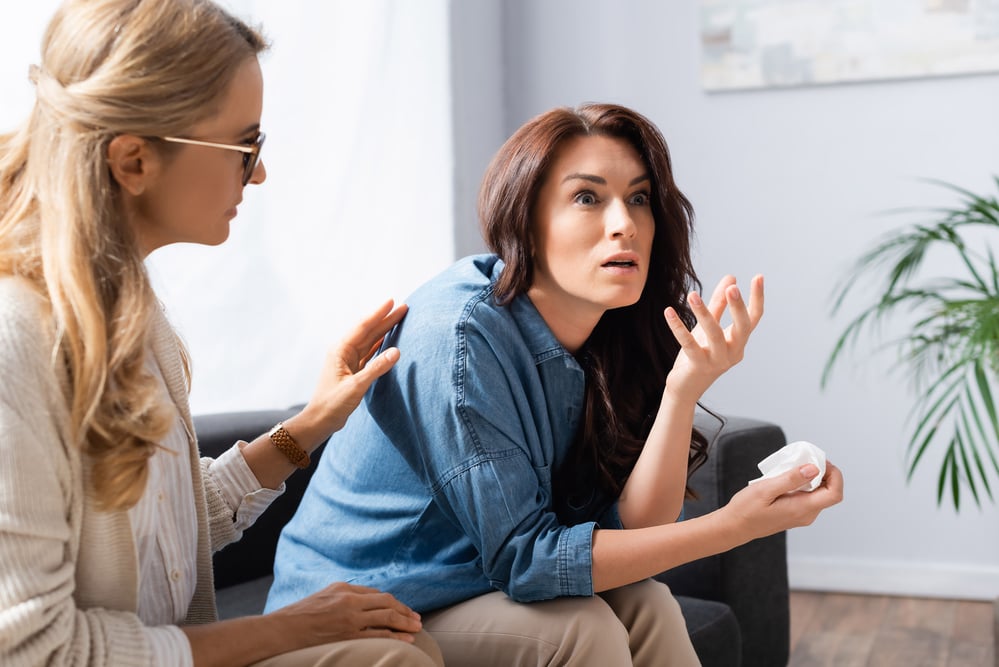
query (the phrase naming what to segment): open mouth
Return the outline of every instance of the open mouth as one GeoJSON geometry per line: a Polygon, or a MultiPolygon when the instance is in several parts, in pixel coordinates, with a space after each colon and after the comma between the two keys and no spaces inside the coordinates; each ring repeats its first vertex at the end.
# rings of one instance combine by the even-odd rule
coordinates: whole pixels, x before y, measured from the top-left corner
{"type": "Polygon", "coordinates": [[[637,266],[635,262],[631,260],[612,260],[601,265],[607,267],[632,267],[637,266]]]}

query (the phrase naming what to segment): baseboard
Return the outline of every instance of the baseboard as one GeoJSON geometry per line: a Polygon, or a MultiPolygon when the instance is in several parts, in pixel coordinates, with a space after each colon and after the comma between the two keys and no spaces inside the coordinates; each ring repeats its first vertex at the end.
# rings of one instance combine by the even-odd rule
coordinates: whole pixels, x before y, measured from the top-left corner
{"type": "Polygon", "coordinates": [[[802,590],[974,600],[999,600],[999,567],[920,563],[788,557],[789,586],[793,590],[802,590]]]}

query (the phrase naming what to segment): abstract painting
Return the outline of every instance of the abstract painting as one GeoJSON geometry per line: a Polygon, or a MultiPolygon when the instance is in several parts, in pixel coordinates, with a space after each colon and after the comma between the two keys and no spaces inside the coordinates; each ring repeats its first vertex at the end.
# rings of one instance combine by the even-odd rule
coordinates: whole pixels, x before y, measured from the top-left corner
{"type": "Polygon", "coordinates": [[[999,0],[700,0],[703,87],[708,90],[722,90],[805,85],[999,71],[999,0]]]}

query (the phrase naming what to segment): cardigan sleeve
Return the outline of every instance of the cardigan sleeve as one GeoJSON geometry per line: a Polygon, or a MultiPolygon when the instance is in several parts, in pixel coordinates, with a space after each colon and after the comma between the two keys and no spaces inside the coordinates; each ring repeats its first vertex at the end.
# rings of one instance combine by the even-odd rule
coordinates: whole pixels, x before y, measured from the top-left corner
{"type": "Polygon", "coordinates": [[[65,408],[58,380],[49,363],[49,347],[39,325],[41,309],[25,295],[25,288],[12,290],[9,280],[0,285],[0,486],[0,612],[0,665],[49,665],[128,666],[149,664],[151,651],[137,614],[97,608],[78,609],[74,597],[79,540],[73,535],[83,509],[83,489],[79,458],[66,441],[59,420],[65,420],[65,408]]]}

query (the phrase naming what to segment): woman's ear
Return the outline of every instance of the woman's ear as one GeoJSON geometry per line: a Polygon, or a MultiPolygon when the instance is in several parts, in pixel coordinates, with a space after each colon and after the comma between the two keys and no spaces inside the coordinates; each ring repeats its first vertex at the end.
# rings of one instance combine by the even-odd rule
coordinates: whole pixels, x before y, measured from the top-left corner
{"type": "Polygon", "coordinates": [[[158,156],[146,139],[134,135],[125,134],[114,137],[107,148],[107,161],[112,175],[115,180],[124,191],[134,196],[139,196],[145,191],[156,172],[159,163],[158,156]]]}

